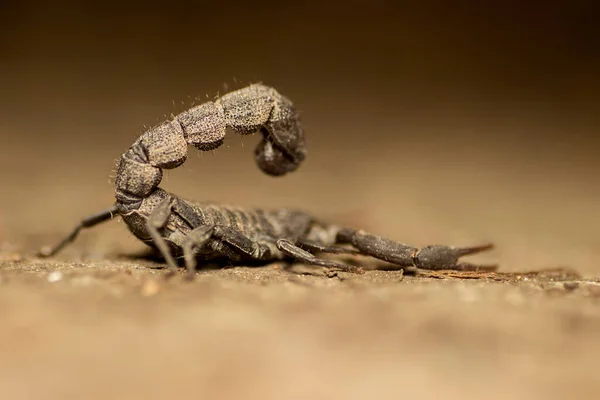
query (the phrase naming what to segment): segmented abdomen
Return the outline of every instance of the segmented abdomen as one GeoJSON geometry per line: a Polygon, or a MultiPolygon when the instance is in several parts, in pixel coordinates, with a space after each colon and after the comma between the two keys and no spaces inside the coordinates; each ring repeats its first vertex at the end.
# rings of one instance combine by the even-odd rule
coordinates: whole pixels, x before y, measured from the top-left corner
{"type": "Polygon", "coordinates": [[[284,238],[295,239],[300,237],[308,231],[313,221],[311,217],[301,212],[286,209],[272,210],[255,209],[249,210],[231,206],[206,203],[195,203],[179,200],[179,212],[184,211],[182,217],[190,222],[193,227],[204,225],[220,225],[229,226],[241,232],[251,239],[262,236],[268,236],[274,238],[284,238]],[[187,205],[192,209],[196,217],[193,221],[186,217],[190,213],[183,210],[187,205]]]}

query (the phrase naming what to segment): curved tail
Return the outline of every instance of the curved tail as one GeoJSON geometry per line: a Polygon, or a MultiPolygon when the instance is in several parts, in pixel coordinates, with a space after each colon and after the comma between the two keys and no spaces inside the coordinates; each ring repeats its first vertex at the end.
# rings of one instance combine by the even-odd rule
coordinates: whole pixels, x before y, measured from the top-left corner
{"type": "Polygon", "coordinates": [[[262,133],[263,137],[255,150],[255,160],[260,169],[269,175],[280,176],[295,170],[305,158],[304,136],[299,117],[291,101],[278,93],[275,89],[259,84],[255,84],[226,94],[213,102],[207,102],[183,112],[172,119],[164,122],[143,133],[121,158],[116,175],[116,204],[121,214],[131,212],[139,208],[143,199],[147,197],[160,184],[162,177],[162,169],[173,169],[184,163],[187,157],[187,146],[190,144],[203,151],[215,149],[222,145],[228,127],[240,134],[262,133]]]}

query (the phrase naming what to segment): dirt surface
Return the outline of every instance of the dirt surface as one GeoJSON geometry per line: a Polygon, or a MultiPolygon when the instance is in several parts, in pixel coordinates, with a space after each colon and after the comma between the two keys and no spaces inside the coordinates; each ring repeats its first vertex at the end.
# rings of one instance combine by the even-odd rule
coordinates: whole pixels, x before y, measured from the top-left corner
{"type": "Polygon", "coordinates": [[[296,398],[318,397],[345,398],[396,398],[403,396],[458,398],[596,398],[598,383],[600,280],[583,280],[572,272],[555,270],[540,274],[446,274],[404,275],[398,271],[370,271],[361,276],[341,274],[332,278],[288,272],[279,264],[256,269],[241,267],[203,272],[193,284],[176,277],[166,283],[156,265],[143,259],[70,262],[50,262],[5,255],[0,265],[1,381],[4,395],[12,399],[140,398],[145,399],[177,397],[296,398]]]}
{"type": "MultiPolygon", "coordinates": [[[[505,0],[460,6],[414,2],[313,2],[298,2],[293,7],[224,2],[141,3],[136,7],[117,9],[117,3],[75,2],[63,10],[53,2],[10,2],[0,16],[0,399],[143,399],[176,398],[307,399],[426,398],[465,399],[598,399],[600,391],[600,226],[598,60],[595,13],[584,8],[545,5],[543,9],[505,0]],[[74,244],[50,260],[35,257],[37,249],[61,239],[81,218],[113,204],[115,161],[146,127],[209,97],[257,80],[275,87],[297,104],[306,128],[308,158],[298,171],[282,179],[266,178],[254,165],[251,154],[259,138],[228,135],[224,146],[209,154],[191,149],[186,165],[165,174],[161,187],[188,198],[251,206],[300,208],[332,222],[360,228],[417,246],[440,243],[464,246],[493,242],[497,247],[468,261],[499,264],[499,273],[368,271],[363,275],[324,276],[320,271],[283,265],[200,270],[194,283],[184,282],[180,276],[164,281],[161,261],[146,257],[146,250],[118,219],[83,233],[74,244]]],[[[357,260],[368,269],[383,266],[365,258],[357,260]]]]}

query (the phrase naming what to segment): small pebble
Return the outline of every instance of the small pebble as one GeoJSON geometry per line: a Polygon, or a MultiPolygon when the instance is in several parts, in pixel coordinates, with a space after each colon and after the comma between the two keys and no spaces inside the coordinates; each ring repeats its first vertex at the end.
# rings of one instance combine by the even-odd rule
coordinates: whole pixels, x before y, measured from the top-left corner
{"type": "Polygon", "coordinates": [[[39,251],[39,256],[44,257],[48,257],[51,253],[52,249],[53,248],[47,245],[45,246],[43,246],[39,251]]]}
{"type": "Polygon", "coordinates": [[[47,275],[47,281],[51,283],[54,283],[59,281],[62,280],[63,276],[62,272],[58,271],[54,271],[47,275]]]}
{"type": "Polygon", "coordinates": [[[564,289],[570,291],[577,289],[580,286],[579,282],[575,281],[570,281],[568,282],[564,282],[563,285],[564,289]]]}
{"type": "Polygon", "coordinates": [[[148,280],[142,284],[141,293],[144,296],[151,296],[155,295],[160,291],[161,287],[157,281],[152,279],[153,280],[148,280]]]}

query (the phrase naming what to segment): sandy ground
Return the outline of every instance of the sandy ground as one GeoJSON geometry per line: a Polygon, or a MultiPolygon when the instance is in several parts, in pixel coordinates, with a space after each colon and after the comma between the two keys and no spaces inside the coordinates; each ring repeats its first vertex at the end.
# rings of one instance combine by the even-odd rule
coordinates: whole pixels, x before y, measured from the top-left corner
{"type": "Polygon", "coordinates": [[[0,304],[2,360],[0,367],[3,395],[12,399],[39,398],[166,398],[170,397],[305,398],[312,396],[338,398],[396,398],[407,395],[419,398],[596,398],[597,381],[600,281],[581,281],[576,274],[554,271],[543,274],[496,275],[479,279],[457,275],[413,276],[395,271],[371,271],[362,276],[340,274],[335,278],[290,273],[277,266],[258,268],[236,268],[203,272],[194,283],[183,282],[178,276],[166,284],[156,266],[142,259],[83,262],[2,261],[0,304]]]}

